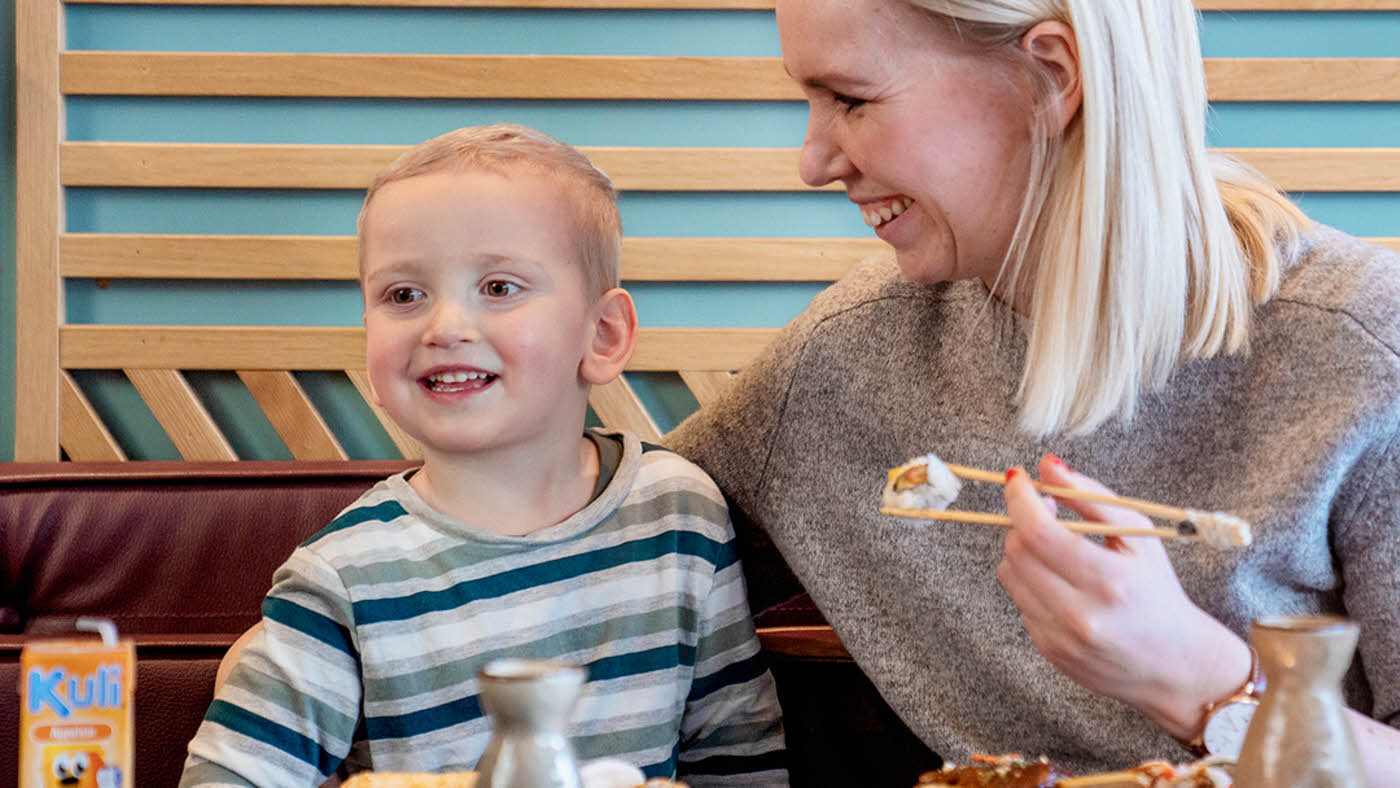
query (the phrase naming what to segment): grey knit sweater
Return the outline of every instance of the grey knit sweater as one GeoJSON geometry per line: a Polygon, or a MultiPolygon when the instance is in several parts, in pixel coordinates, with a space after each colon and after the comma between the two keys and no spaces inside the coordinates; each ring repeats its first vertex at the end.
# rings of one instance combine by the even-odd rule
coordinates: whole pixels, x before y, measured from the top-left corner
{"type": "MultiPolygon", "coordinates": [[[[1013,400],[1025,354],[1024,326],[973,280],[926,286],[904,280],[891,261],[868,261],[822,294],[740,378],[729,396],[685,421],[667,441],[710,473],[729,497],[737,527],[761,526],[891,706],[935,751],[956,761],[978,752],[1046,754],[1077,770],[1121,768],[1149,757],[1185,758],[1183,749],[1135,709],[1089,692],[1062,675],[1036,651],[995,573],[1005,535],[1001,529],[951,524],[916,525],[877,514],[886,469],[931,450],[949,462],[992,469],[1032,464],[1047,450],[1126,495],[1200,509],[1229,511],[1254,523],[1256,541],[1249,549],[1221,550],[1194,543],[1169,543],[1170,556],[1190,599],[1242,636],[1261,614],[1344,612],[1361,625],[1359,654],[1343,686],[1349,705],[1391,725],[1400,725],[1400,388],[1400,256],[1320,226],[1287,267],[1279,295],[1256,310],[1251,354],[1187,363],[1162,392],[1144,397],[1133,423],[1106,425],[1087,437],[1035,440],[1019,432],[1013,400]]],[[[776,560],[758,551],[744,556],[758,605],[779,598],[771,578],[776,560]]],[[[956,507],[1002,512],[1000,486],[968,483],[956,507]]]]}

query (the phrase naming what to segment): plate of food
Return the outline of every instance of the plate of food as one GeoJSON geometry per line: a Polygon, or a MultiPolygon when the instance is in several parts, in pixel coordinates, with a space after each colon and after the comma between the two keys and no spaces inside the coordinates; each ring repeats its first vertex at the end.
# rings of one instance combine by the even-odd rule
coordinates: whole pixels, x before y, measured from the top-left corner
{"type": "Polygon", "coordinates": [[[974,755],[967,765],[947,764],[941,769],[922,773],[915,788],[938,788],[942,786],[962,786],[968,788],[1233,788],[1233,778],[1226,767],[1234,764],[1226,759],[1209,759],[1193,763],[1175,764],[1164,761],[1148,761],[1126,770],[1079,776],[1069,775],[1046,757],[1029,758],[1014,753],[1001,755],[974,755]]]}

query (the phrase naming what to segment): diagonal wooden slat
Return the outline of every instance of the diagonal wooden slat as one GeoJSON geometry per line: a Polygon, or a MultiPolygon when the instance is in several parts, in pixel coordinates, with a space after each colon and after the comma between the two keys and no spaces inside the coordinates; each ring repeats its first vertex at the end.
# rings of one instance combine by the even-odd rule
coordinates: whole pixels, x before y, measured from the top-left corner
{"type": "MultiPolygon", "coordinates": [[[[778,57],[589,56],[555,55],[431,55],[68,51],[61,54],[61,91],[70,95],[121,95],[546,99],[569,100],[661,100],[800,101],[803,94],[787,76],[778,57]]],[[[1316,102],[1400,100],[1400,58],[1207,58],[1204,63],[1210,101],[1291,101],[1316,102]]]]}
{"type": "MultiPolygon", "coordinates": [[[[65,186],[360,189],[403,148],[399,146],[186,144],[81,142],[62,145],[62,179],[65,186]]],[[[582,148],[623,190],[706,191],[811,191],[797,176],[798,148],[689,148],[582,148]]],[[[1283,189],[1290,191],[1400,191],[1400,148],[1222,148],[1256,167],[1283,189]]],[[[835,182],[824,189],[839,190],[841,185],[835,182]]]]}
{"type": "Polygon", "coordinates": [[[636,433],[641,440],[651,442],[660,442],[661,432],[627,380],[620,376],[606,385],[593,387],[590,393],[589,404],[598,418],[606,427],[625,429],[636,433]]]}
{"type": "Polygon", "coordinates": [[[122,461],[127,459],[126,455],[70,375],[59,370],[61,427],[59,443],[70,461],[122,461]]]}
{"type": "Polygon", "coordinates": [[[718,100],[799,100],[802,94],[773,57],[352,54],[65,51],[62,55],[61,90],[68,95],[160,95],[430,98],[718,100]]]}
{"type": "Polygon", "coordinates": [[[238,370],[238,375],[288,449],[295,460],[346,460],[348,456],[304,391],[290,371],[238,370]]]}
{"type": "Polygon", "coordinates": [[[376,403],[367,373],[361,369],[348,369],[343,371],[356,388],[404,459],[419,460],[423,458],[421,445],[410,435],[406,432],[376,403]]]}
{"type": "MultiPolygon", "coordinates": [[[[356,239],[350,236],[147,235],[132,234],[68,233],[61,237],[61,272],[64,277],[118,278],[356,280],[356,239]]],[[[843,276],[856,261],[888,252],[890,248],[877,238],[717,238],[646,237],[623,239],[623,281],[833,281],[843,276]]]]}
{"type": "MultiPolygon", "coordinates": [[[[364,336],[362,327],[279,327],[100,325],[81,324],[61,327],[61,365],[66,369],[158,369],[215,370],[242,369],[357,370],[364,368],[364,336]]],[[[678,369],[741,370],[779,333],[777,328],[665,328],[641,328],[637,348],[627,368],[631,371],[674,371],[678,369]]]]}
{"type": "Polygon", "coordinates": [[[238,457],[180,371],[173,368],[127,368],[125,373],[185,461],[235,461],[238,457]]]}
{"type": "Polygon", "coordinates": [[[707,406],[715,401],[727,391],[734,376],[733,372],[717,370],[696,370],[680,369],[678,373],[701,407],[707,406]]]}

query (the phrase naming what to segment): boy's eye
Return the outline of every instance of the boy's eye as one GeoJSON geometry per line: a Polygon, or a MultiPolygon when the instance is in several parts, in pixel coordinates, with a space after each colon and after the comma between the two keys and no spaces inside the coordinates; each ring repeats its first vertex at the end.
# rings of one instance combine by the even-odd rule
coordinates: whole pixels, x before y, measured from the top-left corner
{"type": "Polygon", "coordinates": [[[423,296],[423,292],[415,288],[403,287],[399,287],[390,290],[387,294],[387,300],[393,304],[410,304],[420,300],[423,296]]]}
{"type": "Polygon", "coordinates": [[[503,280],[491,280],[486,283],[482,291],[487,295],[493,297],[505,297],[511,295],[519,290],[519,286],[514,283],[503,280]]]}

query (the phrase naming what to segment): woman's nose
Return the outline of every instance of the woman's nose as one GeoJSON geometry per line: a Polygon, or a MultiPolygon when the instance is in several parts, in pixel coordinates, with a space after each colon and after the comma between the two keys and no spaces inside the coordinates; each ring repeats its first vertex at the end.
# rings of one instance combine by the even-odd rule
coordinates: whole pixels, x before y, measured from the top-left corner
{"type": "Polygon", "coordinates": [[[801,149],[799,163],[799,175],[806,184],[812,187],[820,187],[847,176],[852,169],[850,162],[824,122],[814,114],[809,119],[806,136],[801,149]]]}

